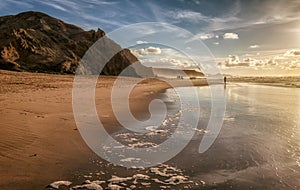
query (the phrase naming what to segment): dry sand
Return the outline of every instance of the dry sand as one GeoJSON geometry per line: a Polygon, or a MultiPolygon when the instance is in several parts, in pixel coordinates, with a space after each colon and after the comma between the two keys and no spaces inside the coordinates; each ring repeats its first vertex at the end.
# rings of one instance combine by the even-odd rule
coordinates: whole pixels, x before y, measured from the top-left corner
{"type": "MultiPolygon", "coordinates": [[[[40,189],[50,182],[65,178],[70,175],[79,168],[84,168],[87,163],[92,159],[97,157],[87,146],[83,141],[76,127],[72,110],[72,84],[74,77],[69,75],[58,75],[31,73],[23,73],[4,71],[0,71],[0,119],[1,123],[0,138],[0,174],[1,178],[0,183],[0,189],[36,189],[40,189]]],[[[107,130],[117,130],[118,124],[113,115],[110,99],[110,93],[115,77],[101,77],[97,85],[96,94],[96,102],[99,115],[107,130]]],[[[153,79],[148,79],[137,85],[131,94],[130,103],[132,111],[135,113],[147,112],[149,102],[154,98],[156,94],[169,87],[169,85],[161,81],[153,79]]],[[[177,86],[183,86],[187,84],[184,81],[176,80],[171,81],[177,86]]],[[[197,86],[203,84],[204,86],[205,82],[198,82],[197,86]]],[[[123,78],[124,82],[127,80],[133,80],[130,78],[123,78]]]]}

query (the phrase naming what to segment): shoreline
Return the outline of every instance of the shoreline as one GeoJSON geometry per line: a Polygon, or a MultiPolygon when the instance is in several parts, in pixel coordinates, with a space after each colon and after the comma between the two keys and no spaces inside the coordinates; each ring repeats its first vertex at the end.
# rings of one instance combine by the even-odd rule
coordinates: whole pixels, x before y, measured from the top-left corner
{"type": "MultiPolygon", "coordinates": [[[[85,167],[93,160],[99,157],[87,147],[78,131],[73,117],[72,102],[72,88],[74,76],[66,75],[40,74],[4,71],[0,71],[0,79],[1,83],[0,94],[1,109],[0,111],[1,127],[0,138],[2,142],[0,158],[1,169],[0,174],[2,179],[0,183],[0,189],[34,189],[44,187],[51,182],[64,179],[80,169],[85,167]]],[[[132,92],[130,98],[130,107],[133,115],[140,119],[148,118],[148,106],[151,100],[155,98],[158,94],[171,87],[164,82],[154,79],[146,79],[136,86],[132,92]]],[[[114,132],[120,128],[111,108],[110,95],[111,88],[116,77],[106,76],[101,76],[96,89],[96,106],[100,118],[108,132],[114,132]]],[[[172,80],[172,82],[176,87],[186,85],[185,81],[172,80]]],[[[124,77],[124,81],[133,79],[124,77]]]]}

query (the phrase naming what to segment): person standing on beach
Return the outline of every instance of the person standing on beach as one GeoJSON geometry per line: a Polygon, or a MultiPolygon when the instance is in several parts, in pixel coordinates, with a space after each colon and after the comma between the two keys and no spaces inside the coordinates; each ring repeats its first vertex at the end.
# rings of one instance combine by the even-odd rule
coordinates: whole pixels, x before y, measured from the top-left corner
{"type": "Polygon", "coordinates": [[[224,85],[226,88],[226,76],[224,76],[224,85]]]}

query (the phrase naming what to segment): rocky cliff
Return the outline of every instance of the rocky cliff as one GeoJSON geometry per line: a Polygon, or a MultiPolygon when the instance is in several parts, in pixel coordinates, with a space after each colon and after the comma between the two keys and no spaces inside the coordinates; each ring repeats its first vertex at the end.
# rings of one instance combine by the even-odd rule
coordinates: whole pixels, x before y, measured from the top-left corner
{"type": "MultiPolygon", "coordinates": [[[[41,72],[52,73],[63,73],[74,74],[76,69],[80,62],[80,60],[85,53],[92,44],[105,35],[105,34],[101,29],[86,31],[78,27],[49,16],[43,13],[30,11],[11,16],[6,16],[0,17],[0,69],[14,70],[19,71],[41,72]]],[[[117,54],[107,63],[102,71],[102,74],[107,75],[118,75],[124,68],[139,60],[127,49],[123,49],[117,54]]],[[[105,49],[116,48],[122,49],[121,47],[110,39],[106,38],[106,45],[105,49]]]]}

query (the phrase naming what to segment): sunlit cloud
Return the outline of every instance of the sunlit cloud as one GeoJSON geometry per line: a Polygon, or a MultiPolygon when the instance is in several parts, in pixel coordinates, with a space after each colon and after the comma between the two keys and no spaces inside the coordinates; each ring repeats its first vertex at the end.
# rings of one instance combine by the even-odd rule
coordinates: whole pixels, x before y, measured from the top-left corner
{"type": "Polygon", "coordinates": [[[256,45],[251,45],[247,48],[254,49],[261,48],[259,47],[261,46],[254,44],[256,45]]]}
{"type": "Polygon", "coordinates": [[[139,40],[135,42],[137,43],[135,44],[141,45],[139,44],[144,44],[149,43],[147,41],[139,40]]]}
{"type": "Polygon", "coordinates": [[[285,52],[284,56],[289,57],[299,56],[300,58],[300,50],[293,50],[295,49],[286,51],[286,54],[285,52]]]}
{"type": "Polygon", "coordinates": [[[215,37],[213,34],[200,34],[196,35],[196,37],[202,40],[204,40],[211,39],[215,37]]]}
{"type": "Polygon", "coordinates": [[[223,35],[223,39],[239,39],[239,37],[237,33],[226,33],[223,35]]]}
{"type": "Polygon", "coordinates": [[[298,50],[289,50],[284,53],[276,55],[270,58],[258,58],[260,57],[254,58],[249,55],[250,54],[243,56],[242,60],[239,56],[235,55],[228,55],[228,57],[222,60],[220,58],[219,63],[222,68],[227,68],[240,67],[247,68],[254,67],[262,69],[264,68],[273,69],[289,70],[297,68],[299,69],[300,67],[300,51],[298,50]]]}
{"type": "Polygon", "coordinates": [[[161,48],[157,47],[153,47],[151,46],[147,48],[135,49],[131,50],[136,56],[141,58],[142,57],[145,55],[149,55],[153,54],[156,55],[161,54],[162,50],[161,52],[161,48]]]}
{"type": "Polygon", "coordinates": [[[183,20],[187,20],[191,22],[208,21],[210,18],[206,16],[205,17],[202,13],[193,11],[183,10],[179,10],[181,11],[170,11],[167,13],[171,15],[169,16],[173,16],[173,18],[183,20]]]}
{"type": "Polygon", "coordinates": [[[169,68],[177,69],[184,68],[198,68],[193,62],[190,57],[188,57],[182,53],[174,49],[170,48],[166,48],[152,47],[151,46],[147,48],[133,49],[131,49],[131,52],[139,58],[143,64],[150,67],[169,68]]]}

